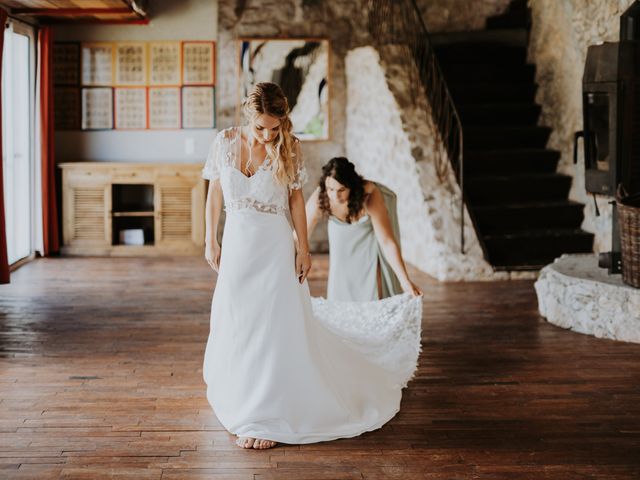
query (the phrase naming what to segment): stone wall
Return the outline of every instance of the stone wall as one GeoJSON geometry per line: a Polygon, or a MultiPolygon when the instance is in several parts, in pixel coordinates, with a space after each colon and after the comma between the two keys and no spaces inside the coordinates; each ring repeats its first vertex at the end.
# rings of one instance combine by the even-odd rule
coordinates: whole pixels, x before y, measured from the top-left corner
{"type": "Polygon", "coordinates": [[[612,199],[600,195],[597,200],[601,215],[596,217],[593,197],[588,196],[584,188],[584,162],[582,145],[579,150],[579,162],[577,166],[573,166],[573,133],[582,129],[581,83],[588,46],[606,41],[617,41],[619,37],[619,17],[634,0],[528,0],[532,13],[532,27],[529,50],[530,60],[536,64],[536,75],[538,84],[537,101],[542,107],[541,124],[552,127],[553,131],[548,146],[563,153],[558,171],[572,176],[574,180],[569,198],[586,204],[583,228],[595,233],[595,251],[608,251],[611,247],[611,206],[607,203],[612,199]]]}
{"type": "Polygon", "coordinates": [[[356,165],[358,171],[368,179],[379,181],[397,193],[403,255],[407,261],[440,280],[473,280],[503,277],[507,274],[495,274],[485,261],[474,230],[467,215],[465,217],[466,255],[460,252],[460,213],[459,208],[460,190],[451,171],[443,183],[437,179],[435,164],[437,132],[427,113],[429,109],[424,94],[414,97],[409,88],[408,71],[399,47],[388,46],[378,51],[371,47],[363,47],[350,51],[346,58],[347,92],[347,155],[356,165]]]}

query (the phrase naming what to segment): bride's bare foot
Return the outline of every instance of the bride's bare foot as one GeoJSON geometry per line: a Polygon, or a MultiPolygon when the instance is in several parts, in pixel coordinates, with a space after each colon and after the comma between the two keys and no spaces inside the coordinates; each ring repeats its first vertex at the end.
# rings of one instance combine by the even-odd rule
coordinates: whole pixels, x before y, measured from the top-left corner
{"type": "Polygon", "coordinates": [[[237,437],[236,444],[242,448],[249,449],[264,449],[273,448],[278,442],[267,440],[261,439],[257,439],[250,437],[237,437]]]}

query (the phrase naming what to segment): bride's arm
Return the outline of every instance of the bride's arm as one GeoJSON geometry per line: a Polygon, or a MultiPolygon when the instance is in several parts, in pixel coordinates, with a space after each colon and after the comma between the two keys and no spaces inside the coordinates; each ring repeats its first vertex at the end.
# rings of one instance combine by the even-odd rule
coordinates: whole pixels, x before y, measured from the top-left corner
{"type": "Polygon", "coordinates": [[[307,224],[304,198],[301,189],[295,189],[291,191],[289,198],[289,205],[292,221],[297,239],[296,246],[296,270],[300,283],[304,282],[311,267],[311,262],[309,250],[307,231],[307,224]]]}
{"type": "Polygon", "coordinates": [[[223,200],[222,191],[219,178],[209,181],[208,195],[207,193],[205,216],[205,257],[212,268],[217,272],[219,267],[220,254],[221,250],[217,240],[218,226],[221,213],[223,200]]]}

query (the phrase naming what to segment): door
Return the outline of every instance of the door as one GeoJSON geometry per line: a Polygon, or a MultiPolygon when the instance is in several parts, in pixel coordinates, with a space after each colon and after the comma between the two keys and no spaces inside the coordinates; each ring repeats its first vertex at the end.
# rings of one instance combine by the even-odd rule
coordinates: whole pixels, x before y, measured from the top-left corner
{"type": "Polygon", "coordinates": [[[196,175],[186,175],[175,172],[161,172],[156,181],[155,198],[156,220],[155,224],[156,246],[163,248],[168,248],[177,253],[197,253],[203,244],[202,218],[203,188],[202,183],[196,175]]]}
{"type": "Polygon", "coordinates": [[[7,244],[9,264],[12,264],[34,253],[35,237],[36,212],[40,211],[36,206],[36,187],[34,137],[34,117],[35,93],[34,38],[32,28],[13,21],[5,31],[2,76],[2,153],[7,244]]]}
{"type": "Polygon", "coordinates": [[[107,252],[111,246],[111,191],[110,176],[104,173],[92,171],[90,167],[84,169],[78,168],[64,168],[63,175],[63,245],[74,247],[74,253],[83,253],[82,248],[88,248],[92,252],[107,252]]]}

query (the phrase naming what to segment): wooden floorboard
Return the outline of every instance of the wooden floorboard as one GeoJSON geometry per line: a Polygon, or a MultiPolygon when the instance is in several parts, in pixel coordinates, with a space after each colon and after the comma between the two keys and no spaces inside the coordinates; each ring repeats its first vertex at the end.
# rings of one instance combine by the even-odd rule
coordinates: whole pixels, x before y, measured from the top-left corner
{"type": "MultiPolygon", "coordinates": [[[[200,258],[158,259],[52,258],[35,260],[12,273],[12,284],[0,287],[0,479],[225,479],[229,480],[474,479],[616,480],[640,478],[640,346],[593,338],[557,328],[539,318],[532,281],[440,284],[423,275],[415,276],[424,290],[423,349],[417,374],[404,394],[401,412],[383,428],[357,438],[310,445],[289,445],[266,451],[242,451],[215,418],[206,400],[201,366],[208,329],[210,300],[216,277],[200,258]]],[[[322,295],[326,284],[327,258],[319,257],[310,282],[313,294],[322,295]]]]}

